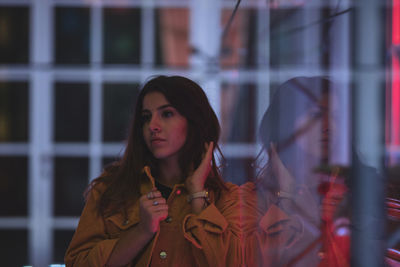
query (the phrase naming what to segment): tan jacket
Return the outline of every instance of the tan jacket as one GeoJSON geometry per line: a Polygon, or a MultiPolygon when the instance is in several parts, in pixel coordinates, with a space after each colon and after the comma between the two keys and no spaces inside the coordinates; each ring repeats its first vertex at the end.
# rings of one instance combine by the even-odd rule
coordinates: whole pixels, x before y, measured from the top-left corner
{"type": "MultiPolygon", "coordinates": [[[[268,192],[261,191],[254,183],[249,182],[240,186],[241,204],[241,226],[243,233],[243,251],[245,266],[250,267],[256,266],[269,267],[291,266],[290,261],[297,257],[301,257],[306,247],[309,247],[314,240],[319,238],[319,235],[315,236],[307,230],[304,224],[304,212],[300,218],[296,211],[296,207],[285,207],[290,209],[285,210],[281,206],[271,203],[268,199],[268,192]]],[[[294,199],[289,203],[300,204],[305,207],[310,201],[309,192],[303,192],[294,196],[294,199]]],[[[317,266],[318,261],[313,264],[297,265],[300,266],[317,266]]],[[[311,212],[315,211],[316,207],[308,206],[311,212]]],[[[311,218],[316,217],[311,214],[306,214],[311,218]]],[[[318,225],[313,227],[318,230],[318,225]]]]}
{"type": "MultiPolygon", "coordinates": [[[[220,198],[217,202],[214,193],[210,192],[210,205],[197,215],[191,213],[191,206],[187,201],[187,191],[183,184],[175,185],[172,192],[167,201],[169,208],[169,219],[161,222],[159,231],[144,249],[129,266],[242,266],[240,219],[239,196],[238,186],[230,183],[226,183],[228,190],[222,190],[220,198]]],[[[105,266],[122,232],[136,226],[140,220],[139,215],[139,201],[128,209],[128,220],[121,214],[117,214],[104,218],[98,216],[96,206],[102,193],[106,187],[101,183],[91,191],[83,211],[77,228],[65,256],[66,267],[90,266],[99,267],[105,266]]],[[[154,184],[154,178],[148,175],[149,179],[143,182],[140,189],[141,194],[145,194],[151,190],[154,184]]]]}

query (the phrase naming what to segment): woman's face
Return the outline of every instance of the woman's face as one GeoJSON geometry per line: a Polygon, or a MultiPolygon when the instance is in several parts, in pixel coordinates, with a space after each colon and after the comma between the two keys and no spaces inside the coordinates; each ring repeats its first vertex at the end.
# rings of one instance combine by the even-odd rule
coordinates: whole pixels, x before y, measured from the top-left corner
{"type": "Polygon", "coordinates": [[[313,105],[308,109],[306,113],[298,117],[295,122],[295,129],[305,128],[305,130],[298,137],[296,141],[303,149],[311,154],[320,158],[325,158],[329,157],[330,144],[330,140],[332,135],[332,130],[334,130],[334,125],[332,117],[330,116],[329,103],[329,99],[328,95],[324,95],[319,102],[313,105]]]}
{"type": "Polygon", "coordinates": [[[167,160],[172,159],[177,160],[180,150],[186,142],[187,134],[187,120],[170,104],[162,93],[156,92],[146,94],[143,100],[142,116],[143,126],[143,134],[146,145],[156,159],[167,160]]]}

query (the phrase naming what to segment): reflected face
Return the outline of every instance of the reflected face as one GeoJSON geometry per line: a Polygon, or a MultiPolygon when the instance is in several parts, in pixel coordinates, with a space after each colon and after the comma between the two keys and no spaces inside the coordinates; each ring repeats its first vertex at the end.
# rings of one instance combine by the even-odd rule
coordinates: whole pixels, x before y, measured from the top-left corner
{"type": "Polygon", "coordinates": [[[187,121],[167,100],[164,95],[158,92],[154,92],[147,94],[144,98],[142,111],[143,135],[147,148],[150,150],[154,157],[161,160],[178,159],[179,152],[185,143],[187,136],[187,121]]]}
{"type": "Polygon", "coordinates": [[[329,98],[327,94],[321,98],[318,104],[313,105],[308,109],[306,113],[297,118],[295,122],[295,130],[304,129],[304,132],[298,135],[296,140],[299,145],[303,148],[303,150],[308,152],[312,155],[321,158],[326,159],[329,157],[330,143],[332,132],[335,128],[334,126],[333,119],[330,115],[329,106],[329,98]]]}

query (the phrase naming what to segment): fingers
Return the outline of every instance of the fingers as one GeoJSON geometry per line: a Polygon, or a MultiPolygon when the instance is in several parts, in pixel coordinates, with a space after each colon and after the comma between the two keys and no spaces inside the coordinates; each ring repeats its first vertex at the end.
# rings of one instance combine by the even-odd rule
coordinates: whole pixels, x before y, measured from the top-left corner
{"type": "Polygon", "coordinates": [[[213,153],[214,143],[212,140],[209,144],[205,143],[206,152],[199,167],[200,170],[207,170],[211,166],[211,162],[213,153]]]}
{"type": "Polygon", "coordinates": [[[147,195],[146,197],[143,197],[141,203],[142,201],[143,206],[147,207],[152,206],[166,205],[166,199],[160,196],[161,197],[156,197],[151,199],[147,199],[147,195]]]}
{"type": "MultiPolygon", "coordinates": [[[[140,200],[142,204],[143,207],[151,207],[151,206],[155,207],[159,207],[166,208],[163,206],[167,206],[168,207],[166,203],[166,199],[162,197],[161,192],[156,189],[154,190],[153,188],[153,190],[144,195],[141,196],[140,200]]],[[[154,209],[157,210],[159,209],[154,209]]]]}
{"type": "Polygon", "coordinates": [[[159,227],[159,223],[167,218],[168,214],[168,207],[166,199],[162,197],[161,192],[154,188],[149,192],[141,196],[139,200],[140,202],[140,222],[143,226],[147,230],[152,233],[156,232],[159,227]]]}
{"type": "Polygon", "coordinates": [[[146,199],[152,200],[150,199],[158,198],[162,196],[160,191],[159,191],[155,188],[153,188],[152,191],[148,192],[145,196],[148,198],[146,199]]]}
{"type": "Polygon", "coordinates": [[[278,154],[276,149],[276,145],[272,142],[270,142],[270,146],[269,151],[272,158],[278,157],[278,154]]]}
{"type": "Polygon", "coordinates": [[[205,158],[209,160],[210,162],[212,158],[212,155],[214,147],[214,143],[213,141],[209,141],[211,142],[207,144],[208,143],[205,143],[206,153],[205,158]]]}

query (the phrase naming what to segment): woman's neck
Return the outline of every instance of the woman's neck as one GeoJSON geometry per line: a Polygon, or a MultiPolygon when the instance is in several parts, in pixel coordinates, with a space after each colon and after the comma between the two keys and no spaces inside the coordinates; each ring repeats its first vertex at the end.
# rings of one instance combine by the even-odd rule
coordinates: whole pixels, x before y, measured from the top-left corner
{"type": "Polygon", "coordinates": [[[159,177],[157,177],[159,182],[164,185],[169,187],[173,187],[174,185],[182,182],[182,176],[178,161],[172,160],[168,161],[163,161],[159,162],[159,177]]]}

